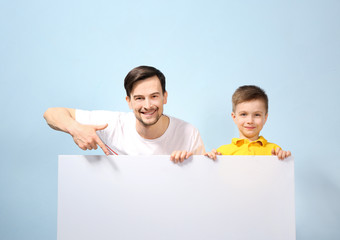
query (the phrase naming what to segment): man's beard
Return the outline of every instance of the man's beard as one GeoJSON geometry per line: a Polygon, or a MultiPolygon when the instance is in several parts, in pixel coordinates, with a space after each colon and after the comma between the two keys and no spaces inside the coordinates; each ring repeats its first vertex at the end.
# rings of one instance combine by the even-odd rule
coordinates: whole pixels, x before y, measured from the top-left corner
{"type": "Polygon", "coordinates": [[[161,115],[157,115],[156,119],[154,121],[150,122],[145,122],[140,116],[136,116],[136,119],[145,127],[149,127],[156,124],[162,116],[164,114],[159,114],[161,115]]]}

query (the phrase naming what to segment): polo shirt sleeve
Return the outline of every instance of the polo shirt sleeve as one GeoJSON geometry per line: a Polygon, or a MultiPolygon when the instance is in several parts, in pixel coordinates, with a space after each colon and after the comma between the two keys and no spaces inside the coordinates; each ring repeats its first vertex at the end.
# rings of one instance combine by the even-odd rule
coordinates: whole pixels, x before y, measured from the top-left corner
{"type": "Polygon", "coordinates": [[[218,148],[217,151],[218,152],[219,152],[223,155],[233,155],[233,154],[232,150],[233,146],[232,144],[226,144],[228,145],[223,145],[218,148]]]}

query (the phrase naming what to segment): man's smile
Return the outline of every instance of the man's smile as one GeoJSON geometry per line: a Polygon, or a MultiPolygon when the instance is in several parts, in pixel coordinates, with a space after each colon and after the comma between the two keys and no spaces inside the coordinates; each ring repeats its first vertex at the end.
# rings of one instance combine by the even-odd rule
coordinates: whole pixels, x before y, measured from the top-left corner
{"type": "Polygon", "coordinates": [[[152,116],[155,112],[156,114],[157,109],[153,109],[155,110],[145,111],[141,111],[140,113],[146,116],[152,116]]]}

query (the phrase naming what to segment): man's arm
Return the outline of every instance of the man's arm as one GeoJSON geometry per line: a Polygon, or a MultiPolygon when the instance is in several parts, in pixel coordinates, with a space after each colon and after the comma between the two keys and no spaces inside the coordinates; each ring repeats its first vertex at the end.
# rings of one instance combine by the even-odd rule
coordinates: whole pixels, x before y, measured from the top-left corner
{"type": "Polygon", "coordinates": [[[80,148],[84,150],[88,150],[97,149],[97,145],[100,146],[103,151],[106,155],[110,154],[104,143],[101,140],[96,133],[96,131],[105,129],[109,124],[101,125],[87,125],[81,124],[75,120],[75,109],[67,108],[48,108],[44,114],[44,117],[47,123],[51,128],[55,130],[62,131],[71,135],[74,141],[80,148]]]}

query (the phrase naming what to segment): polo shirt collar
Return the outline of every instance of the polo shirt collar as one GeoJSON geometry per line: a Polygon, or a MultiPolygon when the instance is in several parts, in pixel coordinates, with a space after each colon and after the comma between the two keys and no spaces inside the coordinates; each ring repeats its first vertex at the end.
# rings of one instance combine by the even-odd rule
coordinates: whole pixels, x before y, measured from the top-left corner
{"type": "MultiPolygon", "coordinates": [[[[232,144],[239,145],[248,144],[251,142],[248,139],[233,138],[232,140],[232,144]]],[[[260,136],[257,140],[253,141],[252,142],[253,143],[258,142],[263,146],[265,146],[267,144],[267,140],[262,136],[260,136]]]]}

